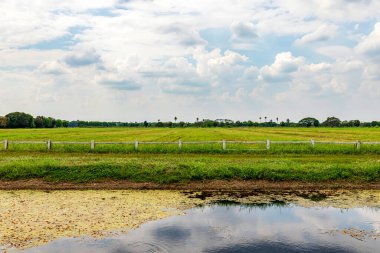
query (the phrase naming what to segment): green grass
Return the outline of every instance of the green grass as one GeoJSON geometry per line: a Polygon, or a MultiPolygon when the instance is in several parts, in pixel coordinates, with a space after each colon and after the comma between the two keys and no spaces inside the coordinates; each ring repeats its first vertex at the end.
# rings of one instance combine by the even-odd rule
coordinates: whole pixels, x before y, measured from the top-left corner
{"type": "MultiPolygon", "coordinates": [[[[308,141],[312,139],[319,141],[380,141],[380,128],[67,128],[58,129],[0,129],[0,140],[8,140],[45,141],[49,139],[53,140],[53,152],[90,152],[90,145],[66,145],[54,144],[54,141],[84,141],[88,142],[92,140],[100,141],[176,141],[180,140],[187,141],[219,141],[223,140],[250,141],[269,139],[273,141],[300,141],[308,141]]],[[[227,151],[223,152],[221,144],[184,144],[181,152],[213,153],[248,153],[277,154],[284,153],[333,154],[380,153],[380,145],[362,145],[361,151],[357,151],[354,145],[341,145],[319,144],[313,149],[310,144],[272,144],[270,151],[266,151],[265,144],[250,145],[246,144],[228,144],[227,151]]],[[[139,152],[156,153],[179,153],[178,145],[174,144],[161,145],[139,144],[139,152]]],[[[134,152],[133,144],[123,145],[106,145],[98,144],[95,149],[95,153],[130,153],[134,152]]],[[[46,151],[46,144],[9,144],[9,151],[31,151],[36,152],[46,151]]],[[[1,152],[4,145],[0,145],[1,152]]]]}
{"type": "MultiPolygon", "coordinates": [[[[52,181],[86,182],[110,179],[125,179],[138,182],[150,182],[167,183],[214,179],[271,180],[275,181],[288,180],[309,181],[307,182],[339,180],[366,182],[380,181],[380,145],[363,145],[359,151],[352,145],[339,145],[319,144],[313,149],[310,144],[272,144],[269,151],[265,149],[265,144],[228,144],[227,151],[222,151],[222,144],[186,144],[180,152],[176,144],[160,145],[139,144],[139,151],[135,153],[133,145],[97,145],[94,151],[90,152],[90,145],[61,145],[53,143],[53,151],[47,152],[47,144],[10,144],[8,151],[3,152],[3,145],[0,146],[0,179],[11,180],[36,178],[52,181]]],[[[0,129],[0,139],[44,141],[50,139],[54,141],[148,141],[191,141],[254,140],[307,140],[311,139],[329,141],[380,141],[380,129],[376,128],[214,128],[205,129],[191,128],[181,129],[177,128],[74,128],[70,129],[0,129]]]]}
{"type": "Polygon", "coordinates": [[[43,140],[45,141],[49,139],[57,141],[89,141],[93,140],[100,141],[177,141],[181,139],[184,141],[209,141],[234,140],[265,140],[268,138],[272,140],[311,140],[309,139],[332,141],[354,141],[358,140],[365,141],[380,141],[380,128],[58,128],[54,129],[0,129],[0,140],[8,139],[9,140],[43,140]]]}
{"type": "Polygon", "coordinates": [[[29,179],[34,178],[59,182],[84,182],[99,181],[107,179],[143,182],[173,183],[215,179],[227,179],[258,180],[262,179],[274,181],[293,180],[311,182],[330,181],[339,180],[361,182],[372,182],[380,180],[380,155],[372,154],[348,155],[322,155],[296,154],[280,155],[234,154],[145,154],[114,154],[44,153],[1,152],[0,157],[0,179],[7,180],[29,179]]]}
{"type": "MultiPolygon", "coordinates": [[[[54,141],[50,153],[124,153],[126,154],[133,153],[197,153],[208,154],[217,153],[224,154],[243,153],[248,154],[252,153],[261,154],[284,154],[288,153],[299,154],[365,154],[367,153],[380,154],[380,145],[366,145],[362,144],[359,151],[354,144],[318,144],[313,148],[310,143],[304,144],[278,144],[272,143],[269,151],[266,148],[266,144],[245,144],[227,143],[227,150],[222,150],[222,143],[200,144],[183,144],[182,148],[180,151],[177,143],[173,144],[148,144],[140,143],[137,152],[134,150],[134,144],[96,144],[94,151],[90,149],[90,144],[54,144],[54,141]]],[[[47,144],[16,144],[10,143],[6,152],[23,152],[27,151],[32,152],[47,152],[47,144]]],[[[0,147],[0,152],[5,152],[2,144],[0,147]]]]}

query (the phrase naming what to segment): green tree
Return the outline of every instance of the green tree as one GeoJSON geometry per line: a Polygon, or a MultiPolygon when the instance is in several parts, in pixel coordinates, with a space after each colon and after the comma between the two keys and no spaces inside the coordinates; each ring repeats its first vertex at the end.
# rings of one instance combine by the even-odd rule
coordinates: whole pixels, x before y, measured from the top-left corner
{"type": "Polygon", "coordinates": [[[349,122],[350,126],[355,127],[359,127],[361,123],[359,120],[350,120],[349,122]]]}
{"type": "Polygon", "coordinates": [[[45,127],[44,125],[44,121],[45,117],[43,116],[38,116],[34,119],[35,123],[35,127],[37,128],[41,128],[45,127]]]}
{"type": "Polygon", "coordinates": [[[318,120],[314,118],[309,117],[307,118],[301,119],[298,124],[300,125],[298,126],[305,127],[317,127],[319,126],[319,122],[318,120]]]}
{"type": "Polygon", "coordinates": [[[6,117],[0,116],[0,128],[6,128],[8,124],[8,119],[6,117]]]}
{"type": "Polygon", "coordinates": [[[8,114],[4,117],[6,117],[8,121],[8,127],[11,128],[31,128],[35,127],[34,123],[34,119],[32,115],[21,112],[13,112],[8,114]]]}
{"type": "Polygon", "coordinates": [[[56,122],[55,126],[58,128],[64,127],[63,126],[63,121],[59,119],[57,119],[56,122]]]}
{"type": "Polygon", "coordinates": [[[323,122],[322,125],[328,127],[338,127],[342,124],[341,123],[340,119],[339,119],[335,117],[329,117],[326,119],[327,120],[323,122]]]}
{"type": "Polygon", "coordinates": [[[51,117],[44,117],[43,120],[43,124],[45,128],[53,128],[55,125],[55,119],[51,117]]]}

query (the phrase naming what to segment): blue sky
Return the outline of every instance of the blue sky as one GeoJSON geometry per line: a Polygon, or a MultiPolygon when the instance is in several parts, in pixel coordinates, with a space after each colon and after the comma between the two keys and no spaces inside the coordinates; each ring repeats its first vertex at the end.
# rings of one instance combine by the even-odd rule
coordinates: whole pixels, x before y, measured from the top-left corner
{"type": "Polygon", "coordinates": [[[229,118],[235,120],[257,120],[262,117],[297,120],[303,117],[313,116],[322,120],[330,115],[346,119],[378,120],[380,101],[380,2],[375,0],[308,0],[273,1],[255,0],[220,1],[212,0],[176,1],[172,0],[152,1],[93,0],[41,1],[1,0],[0,5],[0,99],[2,103],[0,115],[15,111],[23,111],[36,115],[46,115],[67,119],[131,121],[150,120],[172,120],[176,115],[180,120],[193,121],[197,118],[229,118]]]}

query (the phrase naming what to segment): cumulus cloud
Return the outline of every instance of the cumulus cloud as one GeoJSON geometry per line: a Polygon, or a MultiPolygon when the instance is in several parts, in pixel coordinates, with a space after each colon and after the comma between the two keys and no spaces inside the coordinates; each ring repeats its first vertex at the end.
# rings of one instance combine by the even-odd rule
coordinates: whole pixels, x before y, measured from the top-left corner
{"type": "Polygon", "coordinates": [[[353,49],[346,46],[338,45],[331,45],[327,46],[323,46],[315,49],[319,54],[326,56],[333,59],[341,59],[354,58],[354,51],[353,49]]]}
{"type": "Polygon", "coordinates": [[[295,43],[297,46],[309,44],[309,43],[322,42],[326,41],[332,38],[336,35],[337,30],[337,26],[333,25],[323,25],[319,27],[313,32],[309,33],[305,35],[301,38],[296,40],[295,43]]]}
{"type": "Polygon", "coordinates": [[[160,88],[162,92],[166,93],[179,94],[204,94],[208,92],[210,88],[210,85],[207,79],[202,77],[197,71],[195,67],[185,58],[180,57],[174,57],[165,62],[157,76],[158,76],[157,84],[160,88]]]}
{"type": "Polygon", "coordinates": [[[85,52],[80,52],[68,56],[64,59],[65,63],[72,67],[79,67],[91,65],[101,63],[101,59],[100,55],[93,51],[83,51],[85,52]]]}
{"type": "Polygon", "coordinates": [[[126,79],[122,79],[116,78],[118,79],[103,79],[99,82],[113,89],[124,90],[137,90],[141,89],[141,86],[133,81],[133,80],[126,79]]]}
{"type": "Polygon", "coordinates": [[[207,51],[203,48],[197,48],[193,53],[193,57],[196,61],[196,65],[197,73],[201,76],[206,78],[211,81],[212,86],[229,85],[234,85],[233,81],[236,83],[237,79],[241,77],[243,72],[245,68],[243,65],[249,58],[246,56],[230,50],[226,50],[223,54],[220,49],[215,49],[211,51],[207,51]]]}
{"type": "Polygon", "coordinates": [[[124,74],[109,72],[99,74],[96,78],[96,82],[109,88],[113,89],[130,91],[137,90],[141,89],[142,85],[137,82],[139,81],[134,80],[133,77],[129,77],[124,74]]]}
{"type": "Polygon", "coordinates": [[[260,79],[269,82],[282,82],[290,80],[290,74],[296,71],[303,64],[305,59],[302,57],[297,57],[293,56],[291,52],[284,52],[276,55],[275,60],[273,64],[269,66],[267,65],[261,68],[260,73],[260,79]]]}
{"type": "Polygon", "coordinates": [[[163,27],[160,29],[162,33],[169,35],[172,35],[173,38],[175,43],[179,43],[185,46],[191,46],[202,45],[208,43],[203,39],[202,39],[197,31],[191,29],[190,30],[188,26],[184,24],[175,23],[163,27]]]}
{"type": "Polygon", "coordinates": [[[231,28],[232,33],[234,38],[239,39],[253,39],[258,37],[255,27],[251,22],[238,22],[236,21],[232,23],[231,28]]]}
{"type": "Polygon", "coordinates": [[[358,52],[372,58],[375,58],[380,56],[380,23],[376,23],[374,29],[368,36],[364,36],[357,46],[356,49],[358,52]]]}
{"type": "Polygon", "coordinates": [[[331,21],[342,22],[357,22],[361,21],[362,22],[368,20],[372,18],[377,18],[379,13],[378,11],[380,7],[380,2],[371,0],[337,0],[333,1],[327,0],[310,0],[306,1],[302,0],[296,0],[292,1],[276,1],[278,5],[286,10],[293,15],[297,15],[307,17],[315,17],[319,19],[331,21]]]}
{"type": "Polygon", "coordinates": [[[69,74],[70,72],[68,68],[63,64],[59,61],[47,61],[49,62],[44,62],[38,67],[38,71],[45,74],[54,75],[58,75],[69,74]]]}
{"type": "MultiPolygon", "coordinates": [[[[1,109],[6,111],[15,108],[30,107],[40,114],[47,110],[46,97],[53,98],[66,108],[72,108],[72,117],[84,118],[90,115],[96,119],[96,113],[114,111],[113,119],[124,114],[125,110],[139,104],[135,111],[144,110],[144,115],[155,115],[159,112],[172,110],[174,102],[190,115],[196,103],[200,113],[229,112],[237,117],[247,108],[259,111],[290,111],[305,110],[310,111],[327,104],[331,107],[338,106],[336,100],[341,97],[339,105],[357,102],[357,108],[362,108],[359,97],[373,97],[373,104],[378,106],[379,83],[380,31],[379,16],[380,2],[367,0],[300,0],[288,1],[242,0],[232,4],[228,1],[209,0],[177,1],[84,1],[80,0],[58,1],[38,1],[2,0],[0,4],[0,99],[7,101],[1,109]],[[313,107],[300,106],[301,101],[294,101],[294,96],[305,98],[301,103],[310,103],[313,107]],[[52,48],[39,49],[32,45],[48,43],[52,48]],[[94,96],[99,106],[96,112],[91,113],[94,96]],[[7,99],[16,93],[19,98],[17,104],[7,99]],[[369,34],[365,29],[373,24],[375,28],[369,34]],[[29,97],[37,98],[31,107],[29,97]],[[74,32],[72,27],[87,27],[74,32]],[[76,43],[62,43],[62,38],[76,43]],[[249,97],[245,94],[254,94],[254,98],[249,97]],[[288,108],[284,103],[295,105],[288,108]]],[[[141,112],[130,116],[138,118],[141,112]]],[[[65,112],[55,107],[63,116],[65,112]]],[[[367,117],[372,112],[365,110],[367,117]]]]}

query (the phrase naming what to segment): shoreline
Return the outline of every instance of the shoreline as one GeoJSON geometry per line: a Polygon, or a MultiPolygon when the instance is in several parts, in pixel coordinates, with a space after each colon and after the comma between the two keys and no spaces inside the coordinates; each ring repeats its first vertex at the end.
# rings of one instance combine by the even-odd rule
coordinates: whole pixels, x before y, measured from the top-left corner
{"type": "Polygon", "coordinates": [[[292,181],[280,181],[254,180],[216,180],[194,181],[183,183],[178,183],[162,184],[150,182],[134,182],[126,180],[107,180],[92,182],[81,183],[65,182],[50,182],[38,179],[31,179],[29,180],[20,180],[10,181],[0,180],[0,190],[6,191],[7,190],[180,190],[203,191],[239,191],[262,190],[278,191],[287,190],[331,190],[335,189],[344,190],[380,190],[380,181],[376,182],[358,182],[338,181],[316,182],[292,181]]]}

